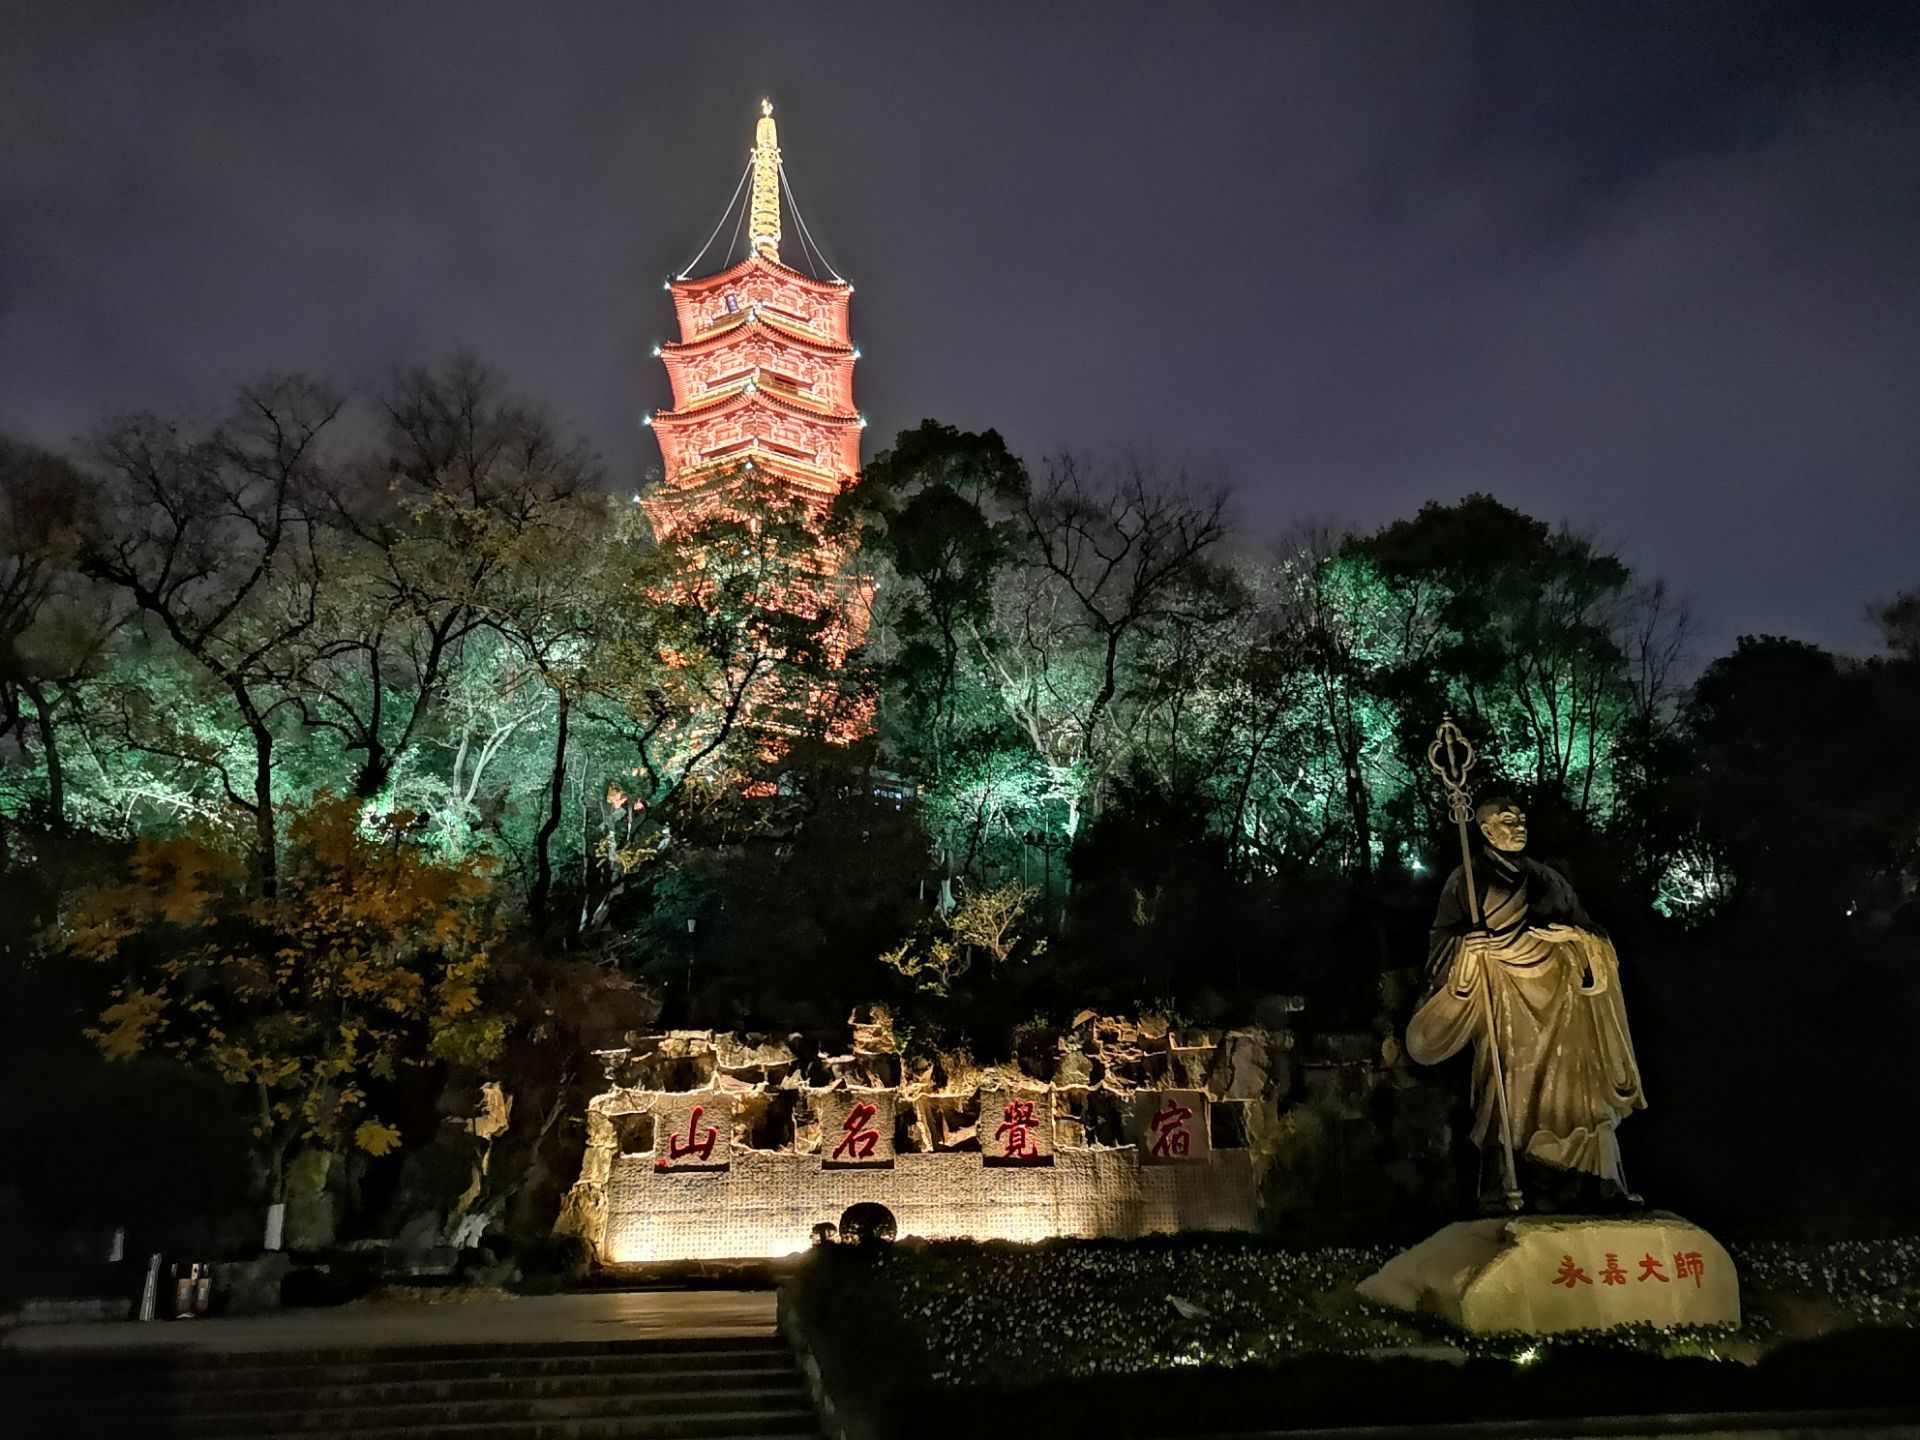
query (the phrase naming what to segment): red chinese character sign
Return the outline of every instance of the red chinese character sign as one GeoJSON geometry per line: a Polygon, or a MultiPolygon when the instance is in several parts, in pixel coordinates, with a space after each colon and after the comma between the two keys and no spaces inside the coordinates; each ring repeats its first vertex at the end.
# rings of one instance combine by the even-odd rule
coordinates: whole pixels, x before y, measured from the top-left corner
{"type": "Polygon", "coordinates": [[[822,1097],[818,1104],[820,1131],[820,1153],[823,1165],[839,1168],[888,1167],[894,1163],[895,1097],[888,1091],[836,1091],[822,1097]]]}
{"type": "Polygon", "coordinates": [[[1200,1091],[1143,1091],[1135,1096],[1133,1114],[1134,1137],[1140,1148],[1142,1164],[1166,1164],[1209,1160],[1211,1152],[1207,1097],[1200,1091]]]}
{"type": "Polygon", "coordinates": [[[1738,1280],[1732,1261],[1707,1232],[1674,1216],[1654,1214],[1643,1217],[1528,1216],[1458,1222],[1399,1257],[1357,1287],[1364,1298],[1406,1309],[1436,1312],[1471,1332],[1540,1334],[1638,1324],[1660,1328],[1736,1323],[1740,1315],[1738,1280]]]}
{"type": "Polygon", "coordinates": [[[732,1099],[722,1093],[698,1092],[663,1097],[654,1114],[654,1163],[656,1170],[666,1171],[726,1169],[729,1165],[732,1133],[732,1099]]]}
{"type": "Polygon", "coordinates": [[[980,1148],[987,1166],[1051,1165],[1054,1155],[1052,1098],[1050,1092],[987,1089],[980,1092],[978,1132],[980,1148]]]}
{"type": "MultiPolygon", "coordinates": [[[[1672,1277],[1666,1272],[1664,1258],[1649,1251],[1641,1257],[1638,1284],[1653,1281],[1663,1284],[1671,1283],[1671,1278],[1692,1279],[1695,1290],[1704,1289],[1707,1265],[1704,1255],[1699,1250],[1676,1252],[1672,1257],[1672,1277]]],[[[1572,1288],[1576,1283],[1591,1283],[1590,1277],[1576,1263],[1572,1254],[1563,1254],[1560,1267],[1552,1282],[1572,1288]]],[[[1605,1265],[1600,1274],[1603,1283],[1610,1285],[1628,1284],[1627,1271],[1619,1265],[1617,1253],[1609,1252],[1605,1256],[1605,1265]]]]}

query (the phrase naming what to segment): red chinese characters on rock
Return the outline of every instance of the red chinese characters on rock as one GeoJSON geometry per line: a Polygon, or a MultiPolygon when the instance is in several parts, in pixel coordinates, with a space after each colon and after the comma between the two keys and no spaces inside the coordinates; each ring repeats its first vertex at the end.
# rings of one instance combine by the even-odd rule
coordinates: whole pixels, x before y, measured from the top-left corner
{"type": "Polygon", "coordinates": [[[1188,1127],[1195,1113],[1191,1107],[1171,1101],[1154,1113],[1150,1122],[1153,1138],[1149,1153],[1157,1157],[1169,1158],[1190,1156],[1192,1148],[1192,1134],[1188,1127]]]}
{"type": "Polygon", "coordinates": [[[1012,1160],[1038,1160],[1044,1158],[1042,1152],[1033,1142],[1036,1106],[1034,1101],[1015,1101],[1007,1104],[1003,1111],[1003,1121],[995,1131],[995,1141],[1002,1146],[1001,1158],[1012,1160]]]}
{"type": "Polygon", "coordinates": [[[843,1123],[843,1135],[830,1156],[832,1160],[864,1160],[873,1158],[879,1139],[879,1132],[870,1126],[878,1112],[876,1106],[870,1103],[858,1103],[850,1109],[843,1123]]]}
{"type": "Polygon", "coordinates": [[[690,1158],[704,1162],[711,1160],[718,1136],[718,1128],[708,1125],[702,1136],[699,1123],[706,1110],[701,1106],[694,1106],[690,1112],[686,1137],[675,1135],[668,1137],[668,1156],[657,1162],[657,1168],[666,1168],[668,1163],[690,1158]]]}
{"type": "MultiPolygon", "coordinates": [[[[1704,1285],[1705,1261],[1701,1251],[1676,1252],[1672,1257],[1673,1275],[1667,1274],[1663,1259],[1647,1251],[1639,1261],[1639,1274],[1633,1278],[1638,1284],[1652,1280],[1664,1285],[1675,1279],[1693,1278],[1697,1289],[1704,1285]]],[[[1559,1270],[1551,1279],[1552,1284],[1572,1289],[1579,1284],[1591,1284],[1592,1280],[1570,1254],[1564,1254],[1559,1270]]],[[[1615,1253],[1610,1252],[1605,1255],[1606,1265],[1600,1272],[1601,1283],[1608,1286],[1625,1285],[1629,1280],[1628,1272],[1621,1266],[1615,1253]]]]}
{"type": "Polygon", "coordinates": [[[1572,1289],[1578,1284],[1593,1284],[1591,1277],[1577,1265],[1570,1254],[1564,1254],[1559,1271],[1552,1283],[1572,1289]]]}
{"type": "Polygon", "coordinates": [[[1700,1252],[1680,1252],[1674,1255],[1675,1274],[1677,1279],[1693,1278],[1697,1289],[1701,1287],[1704,1277],[1704,1259],[1700,1252]]]}

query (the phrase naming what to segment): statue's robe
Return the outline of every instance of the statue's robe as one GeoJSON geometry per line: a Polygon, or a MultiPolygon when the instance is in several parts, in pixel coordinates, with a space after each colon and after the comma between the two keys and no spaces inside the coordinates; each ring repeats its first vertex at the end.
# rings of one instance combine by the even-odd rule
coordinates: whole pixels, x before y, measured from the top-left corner
{"type": "Polygon", "coordinates": [[[1611,942],[1588,920],[1566,878],[1539,862],[1487,848],[1475,859],[1474,874],[1487,936],[1484,967],[1465,939],[1474,929],[1462,870],[1456,868],[1443,891],[1431,938],[1432,990],[1407,1027],[1407,1051],[1419,1063],[1437,1063],[1474,1044],[1475,1142],[1488,1154],[1502,1144],[1480,989],[1488,983],[1508,1099],[1515,1154],[1564,1170],[1588,1173],[1623,1188],[1615,1128],[1626,1115],[1645,1106],[1620,989],[1617,959],[1611,942]]]}

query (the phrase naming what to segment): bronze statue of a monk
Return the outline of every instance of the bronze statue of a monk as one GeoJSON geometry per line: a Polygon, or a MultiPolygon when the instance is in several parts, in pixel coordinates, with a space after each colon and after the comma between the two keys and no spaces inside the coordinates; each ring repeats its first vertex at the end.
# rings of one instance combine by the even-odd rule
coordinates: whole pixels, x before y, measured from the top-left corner
{"type": "Polygon", "coordinates": [[[1484,842],[1472,868],[1484,928],[1474,928],[1464,868],[1456,868],[1443,890],[1431,935],[1430,992],[1407,1027],[1407,1051],[1418,1063],[1438,1063],[1474,1043],[1475,1142],[1490,1160],[1501,1147],[1494,1067],[1479,986],[1488,985],[1515,1156],[1531,1172],[1536,1200],[1606,1206],[1634,1202],[1622,1178],[1616,1128],[1625,1115],[1646,1106],[1622,1000],[1614,947],[1585,914],[1572,887],[1560,873],[1526,856],[1526,816],[1510,797],[1498,796],[1481,803],[1474,812],[1484,842]]]}

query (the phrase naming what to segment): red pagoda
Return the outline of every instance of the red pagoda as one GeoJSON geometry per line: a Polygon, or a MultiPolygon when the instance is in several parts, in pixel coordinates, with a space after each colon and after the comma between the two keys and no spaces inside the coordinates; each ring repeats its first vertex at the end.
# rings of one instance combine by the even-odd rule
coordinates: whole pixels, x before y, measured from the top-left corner
{"type": "MultiPolygon", "coordinates": [[[[748,195],[736,227],[746,227],[746,257],[704,277],[691,275],[707,251],[666,287],[672,293],[681,338],[656,349],[670,377],[673,408],[648,416],[663,457],[663,479],[640,498],[655,535],[663,541],[688,522],[728,505],[747,487],[765,487],[823,521],[836,495],[858,481],[863,420],[852,405],[852,371],[860,352],[850,343],[848,312],[852,287],[820,259],[786,185],[771,102],[763,100],[748,168],[740,180],[748,195]],[[804,273],[780,259],[783,191],[796,222],[803,261],[809,252],[830,279],[804,273]]],[[[847,618],[830,639],[835,664],[862,637],[867,619],[867,596],[834,580],[844,557],[839,546],[822,538],[807,566],[843,605],[847,618]]],[[[806,597],[792,593],[779,599],[783,609],[814,613],[806,597]]],[[[740,203],[739,188],[714,233],[718,235],[740,203]]]]}
{"type": "Polygon", "coordinates": [[[852,286],[836,275],[823,281],[780,261],[782,168],[771,103],[763,101],[750,167],[751,189],[746,214],[751,252],[744,259],[704,278],[684,274],[669,283],[682,338],[658,348],[672,386],[673,408],[649,417],[664,457],[663,481],[642,501],[657,535],[664,538],[686,518],[743,484],[779,487],[823,515],[837,494],[857,481],[862,420],[852,406],[852,372],[858,353],[849,340],[848,311],[852,286]]]}

